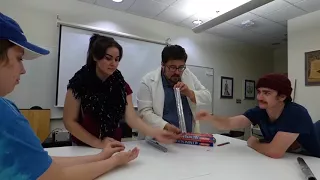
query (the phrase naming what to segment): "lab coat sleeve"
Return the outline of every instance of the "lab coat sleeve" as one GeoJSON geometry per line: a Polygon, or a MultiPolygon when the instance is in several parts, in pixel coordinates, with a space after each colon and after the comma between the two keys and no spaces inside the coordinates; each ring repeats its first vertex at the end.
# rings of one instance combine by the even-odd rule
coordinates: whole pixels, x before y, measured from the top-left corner
{"type": "Polygon", "coordinates": [[[146,83],[142,82],[140,86],[139,90],[137,94],[137,98],[138,112],[140,116],[145,122],[153,127],[163,129],[167,123],[166,121],[162,119],[163,118],[156,114],[155,115],[153,108],[153,103],[152,94],[150,89],[147,85],[146,83]]]}

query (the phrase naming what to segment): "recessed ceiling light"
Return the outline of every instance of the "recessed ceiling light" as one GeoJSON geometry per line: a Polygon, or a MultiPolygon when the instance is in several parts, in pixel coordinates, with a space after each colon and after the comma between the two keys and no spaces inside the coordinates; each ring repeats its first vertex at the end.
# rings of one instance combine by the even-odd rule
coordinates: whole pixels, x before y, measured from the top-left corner
{"type": "Polygon", "coordinates": [[[123,1],[124,0],[113,0],[114,2],[119,3],[123,1]]]}
{"type": "Polygon", "coordinates": [[[245,28],[246,27],[250,27],[254,25],[255,23],[251,20],[245,20],[247,21],[243,21],[241,24],[241,26],[245,28]]]}
{"type": "Polygon", "coordinates": [[[199,25],[200,24],[202,23],[202,20],[195,20],[191,23],[199,25]]]}

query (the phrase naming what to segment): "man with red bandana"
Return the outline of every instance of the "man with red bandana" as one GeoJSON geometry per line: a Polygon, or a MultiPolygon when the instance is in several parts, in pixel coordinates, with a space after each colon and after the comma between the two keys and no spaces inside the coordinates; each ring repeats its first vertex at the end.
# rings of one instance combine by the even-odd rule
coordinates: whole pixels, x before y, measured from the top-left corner
{"type": "Polygon", "coordinates": [[[210,115],[207,111],[202,111],[197,114],[197,120],[210,120],[216,128],[223,130],[228,130],[248,127],[252,124],[254,125],[258,124],[260,128],[264,138],[260,140],[252,136],[247,141],[248,146],[260,153],[273,158],[282,158],[286,152],[296,153],[318,157],[320,158],[320,129],[317,130],[306,108],[299,104],[292,102],[291,94],[292,90],[290,80],[285,76],[281,74],[267,74],[259,79],[256,86],[257,94],[258,106],[248,110],[242,115],[231,117],[221,117],[214,115],[210,115]]]}

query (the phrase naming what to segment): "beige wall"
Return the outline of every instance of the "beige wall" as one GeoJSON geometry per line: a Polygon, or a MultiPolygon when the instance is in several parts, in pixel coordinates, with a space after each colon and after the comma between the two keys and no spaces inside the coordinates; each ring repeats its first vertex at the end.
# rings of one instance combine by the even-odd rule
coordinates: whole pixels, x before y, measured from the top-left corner
{"type": "Polygon", "coordinates": [[[273,53],[273,68],[274,72],[279,73],[288,73],[288,56],[287,45],[285,45],[281,47],[274,50],[273,53]]]}
{"type": "Polygon", "coordinates": [[[313,121],[320,120],[320,86],[305,86],[305,52],[320,50],[320,11],[317,11],[288,21],[288,71],[290,79],[297,79],[296,94],[296,102],[301,104],[305,106],[308,110],[310,114],[313,119],[313,121]]]}

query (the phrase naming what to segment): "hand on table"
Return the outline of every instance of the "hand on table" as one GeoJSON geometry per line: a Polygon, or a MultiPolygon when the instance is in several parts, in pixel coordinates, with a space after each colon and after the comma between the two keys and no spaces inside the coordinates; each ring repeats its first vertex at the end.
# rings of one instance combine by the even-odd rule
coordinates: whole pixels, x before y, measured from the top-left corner
{"type": "Polygon", "coordinates": [[[177,139],[180,138],[181,134],[181,131],[174,130],[176,131],[174,132],[166,130],[159,129],[155,129],[152,136],[159,142],[161,143],[168,144],[176,142],[177,139]]]}
{"type": "Polygon", "coordinates": [[[253,136],[251,136],[247,141],[247,145],[250,147],[254,146],[252,145],[258,143],[259,141],[259,139],[253,136]]]}
{"type": "Polygon", "coordinates": [[[111,157],[112,158],[114,158],[116,165],[116,166],[120,166],[126,164],[131,161],[137,158],[139,154],[139,150],[137,147],[132,150],[127,151],[129,152],[120,152],[111,157]]]}
{"type": "Polygon", "coordinates": [[[112,143],[112,146],[118,145],[116,146],[122,147],[120,146],[124,147],[124,145],[120,142],[112,138],[108,137],[104,138],[102,141],[103,147],[109,146],[107,145],[110,143],[112,143]]]}
{"type": "Polygon", "coordinates": [[[173,133],[177,134],[181,134],[181,130],[175,126],[169,123],[167,123],[164,128],[164,130],[166,130],[173,133]]]}
{"type": "Polygon", "coordinates": [[[126,148],[122,145],[119,145],[118,141],[116,142],[111,142],[107,144],[99,154],[102,159],[104,160],[110,158],[114,153],[123,151],[126,148]]]}

